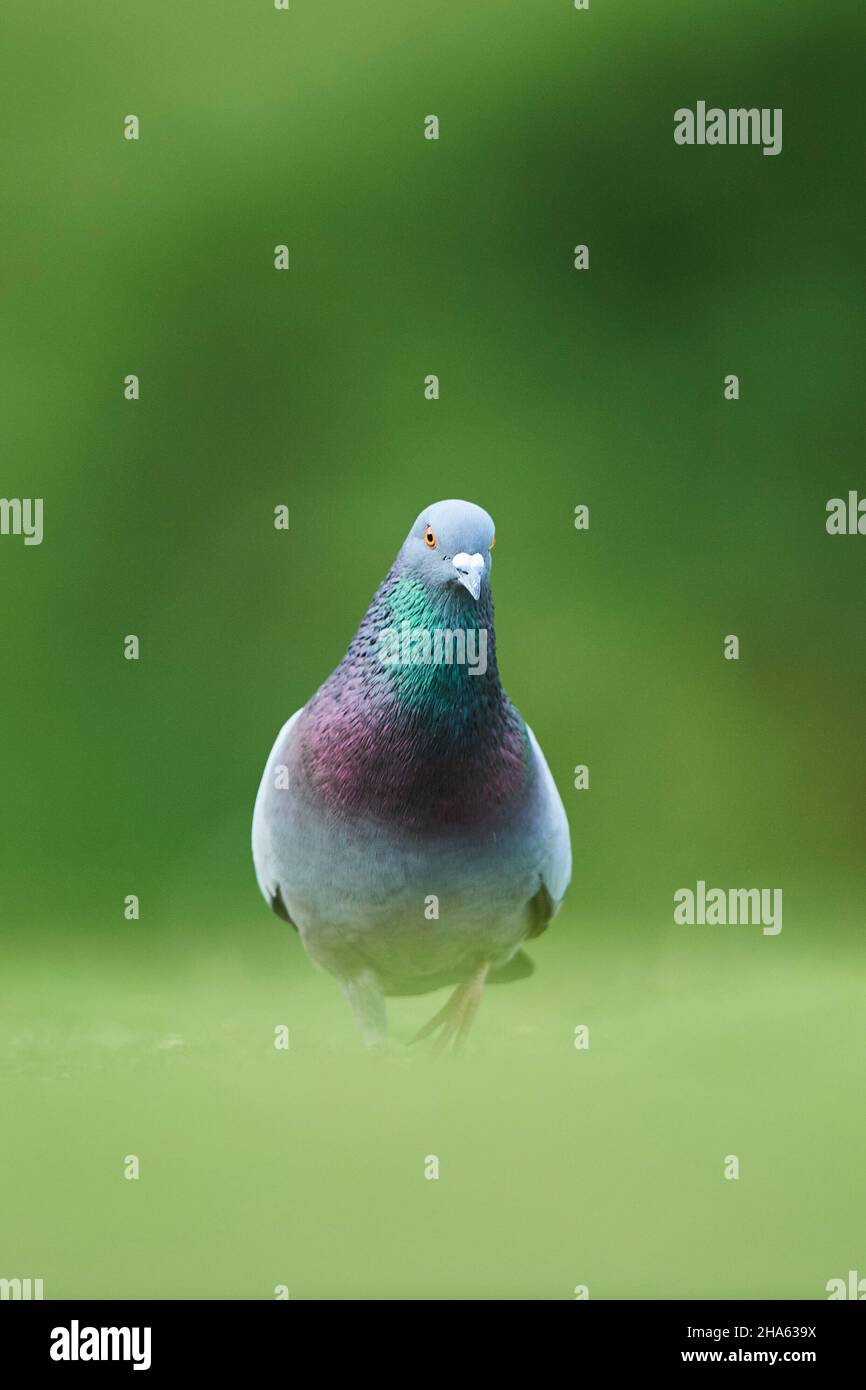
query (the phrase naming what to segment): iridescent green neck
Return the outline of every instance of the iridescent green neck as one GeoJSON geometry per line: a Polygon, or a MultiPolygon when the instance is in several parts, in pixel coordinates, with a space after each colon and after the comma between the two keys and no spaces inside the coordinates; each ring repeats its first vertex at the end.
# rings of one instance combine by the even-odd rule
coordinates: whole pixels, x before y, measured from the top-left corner
{"type": "Polygon", "coordinates": [[[492,695],[501,691],[496,663],[492,603],[488,593],[475,602],[463,588],[432,590],[411,575],[399,574],[377,608],[381,625],[377,655],[387,673],[392,692],[401,704],[424,709],[435,719],[438,713],[465,716],[481,702],[489,703],[492,695]]]}

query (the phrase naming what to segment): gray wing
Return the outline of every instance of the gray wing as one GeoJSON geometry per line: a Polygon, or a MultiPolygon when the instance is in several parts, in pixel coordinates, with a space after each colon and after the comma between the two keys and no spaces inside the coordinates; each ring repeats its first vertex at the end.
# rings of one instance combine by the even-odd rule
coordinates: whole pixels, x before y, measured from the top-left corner
{"type": "Polygon", "coordinates": [[[570,882],[572,866],[570,836],[565,810],[543,753],[531,729],[526,726],[540,783],[540,803],[538,813],[539,866],[540,886],[528,904],[529,936],[534,937],[541,934],[558,910],[570,882]]]}
{"type": "Polygon", "coordinates": [[[297,929],[281,894],[278,874],[267,817],[265,813],[266,792],[272,784],[274,773],[280,759],[284,755],[290,730],[302,711],[298,710],[282,727],[275,741],[263,773],[256,799],[252,827],[252,851],[258,884],[264,898],[276,915],[297,929]]]}

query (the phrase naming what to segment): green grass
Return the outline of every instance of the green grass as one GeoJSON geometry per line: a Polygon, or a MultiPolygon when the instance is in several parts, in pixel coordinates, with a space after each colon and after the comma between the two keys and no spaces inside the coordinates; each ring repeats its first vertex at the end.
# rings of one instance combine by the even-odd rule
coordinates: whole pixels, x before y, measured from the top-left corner
{"type": "Polygon", "coordinates": [[[488,991],[467,1056],[436,1062],[402,1043],[437,1006],[441,996],[391,1002],[395,1049],[381,1061],[363,1055],[338,988],[308,964],[292,934],[250,928],[242,948],[190,954],[129,936],[112,955],[69,940],[37,958],[20,953],[2,999],[5,1133],[0,1162],[5,1203],[1,1274],[44,1278],[46,1297],[271,1298],[276,1284],[288,1284],[292,1298],[570,1298],[582,1282],[594,1298],[821,1298],[826,1280],[862,1264],[866,1223],[858,1196],[864,1163],[862,1032],[863,965],[837,959],[834,968],[784,942],[735,935],[724,952],[672,933],[648,947],[612,925],[607,944],[584,950],[567,916],[534,949],[538,970],[530,980],[488,991]],[[275,1051],[272,1030],[283,1022],[291,1028],[291,1050],[275,1051]],[[134,1152],[142,1164],[138,1182],[123,1178],[123,1158],[134,1152]],[[590,1050],[575,1051],[572,1040],[578,1022],[590,1026],[590,1050]],[[739,1155],[741,1178],[723,1179],[726,1154],[739,1155]],[[428,1153],[440,1159],[439,1181],[422,1176],[428,1153]]]}

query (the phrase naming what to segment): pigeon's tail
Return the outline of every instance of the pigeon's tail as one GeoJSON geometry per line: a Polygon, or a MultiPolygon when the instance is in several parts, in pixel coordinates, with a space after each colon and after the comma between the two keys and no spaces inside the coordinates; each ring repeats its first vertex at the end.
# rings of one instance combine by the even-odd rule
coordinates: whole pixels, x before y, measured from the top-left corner
{"type": "Polygon", "coordinates": [[[274,890],[270,898],[270,907],[273,912],[297,931],[297,926],[291,918],[283,900],[280,888],[278,885],[274,890]]]}
{"type": "Polygon", "coordinates": [[[532,975],[536,969],[534,963],[524,950],[519,950],[506,965],[489,973],[486,980],[486,984],[508,983],[524,979],[532,975]]]}

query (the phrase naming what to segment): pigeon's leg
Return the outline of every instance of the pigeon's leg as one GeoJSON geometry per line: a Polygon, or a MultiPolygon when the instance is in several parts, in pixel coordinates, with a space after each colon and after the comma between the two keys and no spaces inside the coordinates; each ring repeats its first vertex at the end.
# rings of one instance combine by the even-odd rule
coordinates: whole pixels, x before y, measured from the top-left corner
{"type": "Polygon", "coordinates": [[[458,985],[443,1008],[410,1040],[414,1043],[439,1030],[439,1034],[433,1046],[433,1052],[437,1054],[451,1046],[454,1051],[460,1051],[470,1030],[479,1006],[486,977],[490,968],[489,962],[477,968],[470,980],[458,985]]]}
{"type": "Polygon", "coordinates": [[[387,1021],[384,995],[378,980],[372,970],[364,969],[355,974],[340,979],[340,985],[349,1003],[368,1050],[377,1053],[385,1049],[387,1038],[387,1021]]]}

